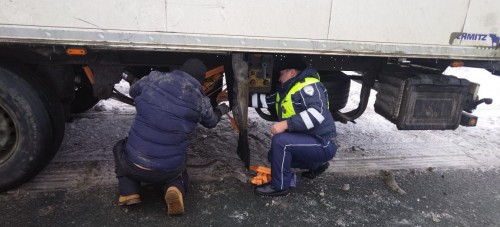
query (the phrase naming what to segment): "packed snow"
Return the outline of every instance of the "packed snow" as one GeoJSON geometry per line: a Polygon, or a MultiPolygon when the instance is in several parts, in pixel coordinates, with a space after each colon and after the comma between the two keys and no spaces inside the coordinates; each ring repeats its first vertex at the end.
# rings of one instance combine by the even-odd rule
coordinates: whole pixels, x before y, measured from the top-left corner
{"type": "MultiPolygon", "coordinates": [[[[398,131],[396,126],[373,111],[376,92],[372,90],[369,104],[367,109],[363,115],[353,123],[342,124],[337,122],[338,142],[339,147],[336,158],[332,161],[333,165],[328,171],[346,173],[359,173],[374,172],[378,170],[404,169],[443,168],[488,168],[500,165],[500,122],[500,94],[497,90],[500,86],[500,77],[493,75],[482,68],[448,68],[443,74],[464,78],[481,85],[478,94],[480,98],[491,98],[495,101],[490,105],[481,104],[474,113],[479,119],[476,127],[460,127],[456,130],[436,131],[398,131]]],[[[242,165],[236,155],[237,134],[231,129],[228,118],[224,117],[217,128],[210,130],[199,127],[192,138],[194,142],[188,153],[193,163],[207,163],[211,160],[216,160],[225,165],[230,166],[244,178],[244,170],[240,169],[242,165]],[[206,153],[207,149],[215,153],[216,157],[206,153]]],[[[273,124],[262,119],[250,108],[249,113],[249,125],[251,157],[251,164],[268,166],[266,155],[271,138],[270,127],[273,124]]],[[[102,112],[133,115],[135,111],[134,107],[112,100],[103,100],[93,109],[102,112]]],[[[352,83],[349,101],[343,111],[356,108],[359,102],[359,94],[361,86],[357,83],[352,83]]],[[[120,91],[127,92],[129,85],[123,81],[115,86],[120,91]]]]}
{"type": "MultiPolygon", "coordinates": [[[[378,174],[381,170],[388,171],[392,170],[477,169],[486,170],[500,166],[500,94],[496,89],[500,87],[500,77],[492,75],[483,69],[463,68],[450,68],[445,72],[481,84],[479,98],[491,98],[495,101],[490,105],[480,105],[474,113],[479,119],[476,127],[460,127],[456,130],[434,131],[398,131],[396,126],[375,112],[373,108],[376,92],[372,91],[368,107],[362,116],[353,123],[342,124],[337,122],[337,136],[338,149],[336,157],[332,161],[326,174],[378,174]]],[[[135,107],[112,100],[103,100],[90,110],[73,116],[73,122],[67,124],[64,140],[58,153],[47,167],[31,181],[23,185],[22,190],[36,190],[47,191],[89,188],[98,185],[116,186],[112,148],[117,141],[126,137],[135,115],[135,107]]],[[[227,116],[224,116],[215,129],[209,129],[199,126],[190,137],[191,144],[188,149],[188,173],[193,181],[221,181],[227,178],[233,178],[245,183],[255,174],[245,168],[236,153],[239,134],[233,129],[227,116]]],[[[253,109],[249,109],[249,143],[251,155],[251,165],[269,166],[267,156],[272,136],[270,129],[272,123],[261,119],[253,109]]],[[[360,84],[352,82],[348,105],[341,111],[347,111],[358,107],[360,84]]],[[[123,81],[115,86],[120,92],[127,93],[129,86],[123,81]]]]}

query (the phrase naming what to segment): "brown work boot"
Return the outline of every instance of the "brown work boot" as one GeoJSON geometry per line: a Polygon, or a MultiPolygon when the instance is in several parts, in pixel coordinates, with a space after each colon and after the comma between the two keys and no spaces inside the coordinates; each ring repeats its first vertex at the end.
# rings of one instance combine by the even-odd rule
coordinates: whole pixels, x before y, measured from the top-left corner
{"type": "Polygon", "coordinates": [[[168,212],[167,212],[169,216],[177,215],[181,215],[184,214],[184,210],[183,197],[181,192],[177,187],[173,186],[172,186],[167,189],[165,196],[165,198],[168,208],[168,212]]]}
{"type": "Polygon", "coordinates": [[[127,196],[120,195],[119,198],[118,204],[122,206],[125,205],[130,205],[137,204],[141,202],[139,194],[133,194],[129,195],[125,195],[127,196]]]}

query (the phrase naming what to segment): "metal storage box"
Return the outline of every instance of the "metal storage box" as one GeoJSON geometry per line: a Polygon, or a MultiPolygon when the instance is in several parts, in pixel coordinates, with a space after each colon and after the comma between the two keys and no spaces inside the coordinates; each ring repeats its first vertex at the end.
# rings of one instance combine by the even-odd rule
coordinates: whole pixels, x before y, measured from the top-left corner
{"type": "Polygon", "coordinates": [[[458,78],[451,76],[445,76],[437,74],[426,74],[398,73],[392,72],[380,74],[379,83],[379,90],[376,97],[375,108],[376,112],[397,125],[397,128],[401,130],[439,130],[456,129],[460,122],[460,117],[470,84],[468,80],[458,78]]]}

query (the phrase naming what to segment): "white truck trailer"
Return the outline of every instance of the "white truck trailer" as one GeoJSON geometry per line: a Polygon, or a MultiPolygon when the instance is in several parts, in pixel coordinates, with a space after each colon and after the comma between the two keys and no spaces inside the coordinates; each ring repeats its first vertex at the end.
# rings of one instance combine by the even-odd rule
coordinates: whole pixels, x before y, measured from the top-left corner
{"type": "MultiPolygon", "coordinates": [[[[500,68],[500,1],[476,0],[313,0],[256,0],[252,1],[236,0],[86,0],[5,0],[0,2],[0,191],[5,191],[30,179],[49,162],[60,146],[64,133],[65,121],[74,113],[83,111],[93,106],[98,100],[112,97],[125,101],[130,101],[112,89],[124,73],[145,76],[152,70],[168,70],[177,67],[185,60],[193,57],[200,58],[211,68],[223,65],[229,88],[230,103],[240,130],[238,153],[248,167],[249,153],[247,138],[248,92],[271,92],[275,83],[280,62],[291,55],[298,55],[319,71],[323,82],[328,89],[332,114],[338,122],[351,123],[365,111],[371,89],[378,90],[374,109],[402,130],[455,129],[460,125],[473,126],[477,118],[470,114],[478,104],[492,100],[477,97],[478,84],[441,74],[447,66],[467,66],[484,68],[497,75],[500,68]],[[353,79],[362,83],[359,107],[348,112],[342,111],[348,98],[349,84],[353,79]],[[361,76],[347,76],[340,71],[357,71],[361,76]]],[[[270,110],[257,112],[265,119],[273,121],[277,115],[270,110]]]]}

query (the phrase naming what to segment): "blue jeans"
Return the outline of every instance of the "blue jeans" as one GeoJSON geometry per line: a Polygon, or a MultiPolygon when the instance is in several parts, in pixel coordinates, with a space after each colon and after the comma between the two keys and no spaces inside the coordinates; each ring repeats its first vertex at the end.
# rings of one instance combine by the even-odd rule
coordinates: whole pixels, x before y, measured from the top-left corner
{"type": "Polygon", "coordinates": [[[292,174],[291,168],[296,168],[314,170],[324,163],[330,160],[335,156],[337,148],[335,142],[316,136],[302,133],[283,132],[272,136],[271,148],[268,154],[268,158],[271,164],[271,184],[276,188],[282,190],[286,189],[289,187],[292,174]]]}
{"type": "Polygon", "coordinates": [[[188,180],[188,176],[185,167],[183,172],[166,172],[146,170],[138,167],[126,160],[125,153],[126,138],[117,142],[113,149],[115,164],[115,170],[116,176],[119,182],[119,187],[120,195],[124,195],[139,194],[141,182],[152,184],[158,186],[165,192],[168,187],[173,186],[177,187],[181,191],[183,195],[187,192],[188,180]]]}

